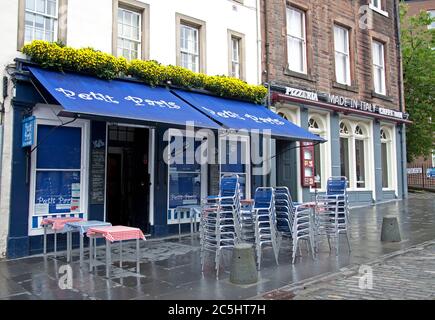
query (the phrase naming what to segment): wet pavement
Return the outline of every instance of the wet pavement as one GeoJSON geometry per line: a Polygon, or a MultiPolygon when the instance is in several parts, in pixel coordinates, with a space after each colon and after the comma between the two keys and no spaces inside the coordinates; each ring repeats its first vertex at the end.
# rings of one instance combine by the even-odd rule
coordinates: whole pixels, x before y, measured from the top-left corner
{"type": "Polygon", "coordinates": [[[299,282],[316,276],[335,273],[346,267],[363,264],[376,258],[435,239],[435,195],[428,193],[410,194],[410,199],[351,210],[351,244],[352,252],[348,252],[344,238],[340,244],[340,252],[337,257],[334,252],[330,253],[326,240],[323,241],[317,259],[313,260],[305,249],[294,265],[290,264],[291,254],[288,244],[284,243],[279,256],[279,267],[275,263],[272,251],[267,249],[263,252],[262,269],[259,273],[259,282],[253,285],[240,286],[229,282],[230,251],[223,255],[220,280],[216,280],[213,264],[213,257],[208,256],[204,274],[201,273],[198,238],[187,235],[181,238],[160,239],[150,240],[141,243],[141,256],[140,275],[135,274],[135,265],[134,244],[123,246],[128,251],[124,256],[124,269],[117,268],[118,252],[114,244],[112,257],[113,263],[112,274],[109,279],[105,278],[104,247],[98,249],[98,265],[94,273],[89,273],[87,261],[84,268],[80,268],[78,260],[78,250],[74,250],[74,261],[68,265],[60,253],[56,260],[51,254],[46,259],[42,256],[34,256],[23,259],[0,261],[0,299],[139,299],[143,300],[164,299],[246,299],[258,296],[293,283],[299,282]],[[387,215],[398,217],[403,241],[397,243],[381,243],[380,238],[382,218],[387,215]],[[65,280],[70,269],[72,284],[65,280]],[[61,289],[69,284],[73,285],[71,289],[61,289]]]}

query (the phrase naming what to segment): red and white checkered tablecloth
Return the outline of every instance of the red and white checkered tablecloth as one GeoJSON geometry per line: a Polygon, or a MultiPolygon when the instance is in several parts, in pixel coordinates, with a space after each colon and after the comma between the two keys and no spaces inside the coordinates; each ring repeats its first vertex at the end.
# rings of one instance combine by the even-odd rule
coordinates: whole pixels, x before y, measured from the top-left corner
{"type": "Polygon", "coordinates": [[[105,227],[97,227],[89,228],[87,232],[87,236],[100,235],[111,242],[138,239],[146,240],[144,235],[140,229],[131,227],[123,226],[109,226],[105,227]]]}
{"type": "Polygon", "coordinates": [[[52,225],[52,229],[58,231],[63,229],[66,223],[71,222],[76,222],[84,220],[82,218],[74,217],[61,217],[59,218],[44,218],[41,222],[41,226],[48,225],[52,225]]]}

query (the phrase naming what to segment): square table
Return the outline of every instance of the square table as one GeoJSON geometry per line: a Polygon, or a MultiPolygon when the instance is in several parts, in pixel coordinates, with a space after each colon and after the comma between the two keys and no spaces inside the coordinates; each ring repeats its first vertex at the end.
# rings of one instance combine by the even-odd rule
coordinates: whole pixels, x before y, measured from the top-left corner
{"type": "Polygon", "coordinates": [[[181,206],[177,206],[175,210],[176,210],[178,219],[179,233],[179,238],[181,238],[181,212],[184,211],[189,211],[190,224],[191,236],[193,237],[194,233],[198,232],[197,225],[197,216],[201,211],[201,206],[197,205],[179,205],[181,206]]]}
{"type": "MultiPolygon", "coordinates": [[[[69,222],[75,222],[84,220],[82,218],[74,217],[53,217],[51,218],[44,218],[41,222],[41,226],[43,227],[44,231],[44,240],[43,249],[44,257],[47,253],[47,228],[51,228],[54,232],[54,255],[57,256],[57,233],[59,232],[63,233],[64,231],[65,224],[69,222]]],[[[67,249],[67,253],[68,255],[68,251],[67,249]]]]}
{"type": "Polygon", "coordinates": [[[123,226],[107,226],[105,227],[92,227],[87,230],[87,235],[90,239],[89,255],[90,267],[90,271],[94,270],[93,269],[93,253],[92,238],[106,238],[106,276],[108,279],[110,275],[111,255],[111,243],[118,241],[120,242],[120,267],[122,267],[122,241],[131,240],[136,240],[136,269],[137,273],[140,273],[139,256],[140,249],[139,244],[140,239],[146,240],[144,235],[140,229],[131,227],[123,226]]]}
{"type": "Polygon", "coordinates": [[[72,242],[72,232],[80,232],[80,267],[83,263],[84,249],[84,236],[86,232],[87,234],[88,229],[92,227],[111,226],[112,224],[108,222],[93,220],[87,221],[68,222],[65,224],[64,231],[67,232],[67,262],[71,262],[72,242]]]}

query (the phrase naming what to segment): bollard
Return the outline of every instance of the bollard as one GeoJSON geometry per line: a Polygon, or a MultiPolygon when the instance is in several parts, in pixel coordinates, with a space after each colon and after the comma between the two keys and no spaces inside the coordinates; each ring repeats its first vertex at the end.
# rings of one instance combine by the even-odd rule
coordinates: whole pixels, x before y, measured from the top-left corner
{"type": "Polygon", "coordinates": [[[381,236],[381,241],[390,242],[400,242],[401,240],[400,232],[397,217],[396,217],[387,216],[383,218],[381,236]]]}
{"type": "Polygon", "coordinates": [[[258,280],[258,275],[255,260],[253,246],[247,243],[242,243],[234,245],[233,251],[231,267],[230,276],[230,282],[237,284],[244,285],[256,283],[258,280]]]}

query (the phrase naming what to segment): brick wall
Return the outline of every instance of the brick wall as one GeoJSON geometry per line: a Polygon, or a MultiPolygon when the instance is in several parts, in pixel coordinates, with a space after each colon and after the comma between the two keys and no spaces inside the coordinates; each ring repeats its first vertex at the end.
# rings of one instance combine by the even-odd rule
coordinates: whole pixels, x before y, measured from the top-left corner
{"type": "Polygon", "coordinates": [[[435,0],[414,0],[412,1],[406,1],[406,3],[409,7],[408,11],[408,15],[415,15],[419,13],[422,10],[426,11],[431,10],[435,10],[435,0]]]}
{"type": "Polygon", "coordinates": [[[369,0],[337,0],[333,1],[325,0],[262,0],[263,46],[263,81],[273,81],[279,84],[337,94],[378,104],[391,109],[399,109],[399,88],[398,83],[399,77],[397,39],[395,28],[396,20],[394,0],[384,0],[383,8],[388,13],[388,17],[368,9],[373,18],[373,28],[369,30],[360,28],[359,23],[362,16],[359,12],[361,6],[369,4],[369,0]],[[286,5],[293,5],[306,11],[307,47],[308,73],[306,77],[286,72],[287,55],[286,50],[286,5]],[[335,83],[334,50],[333,28],[334,22],[350,28],[351,73],[352,81],[352,86],[345,89],[335,83]],[[373,88],[371,43],[372,37],[385,43],[387,97],[382,98],[372,95],[373,88]]]}

